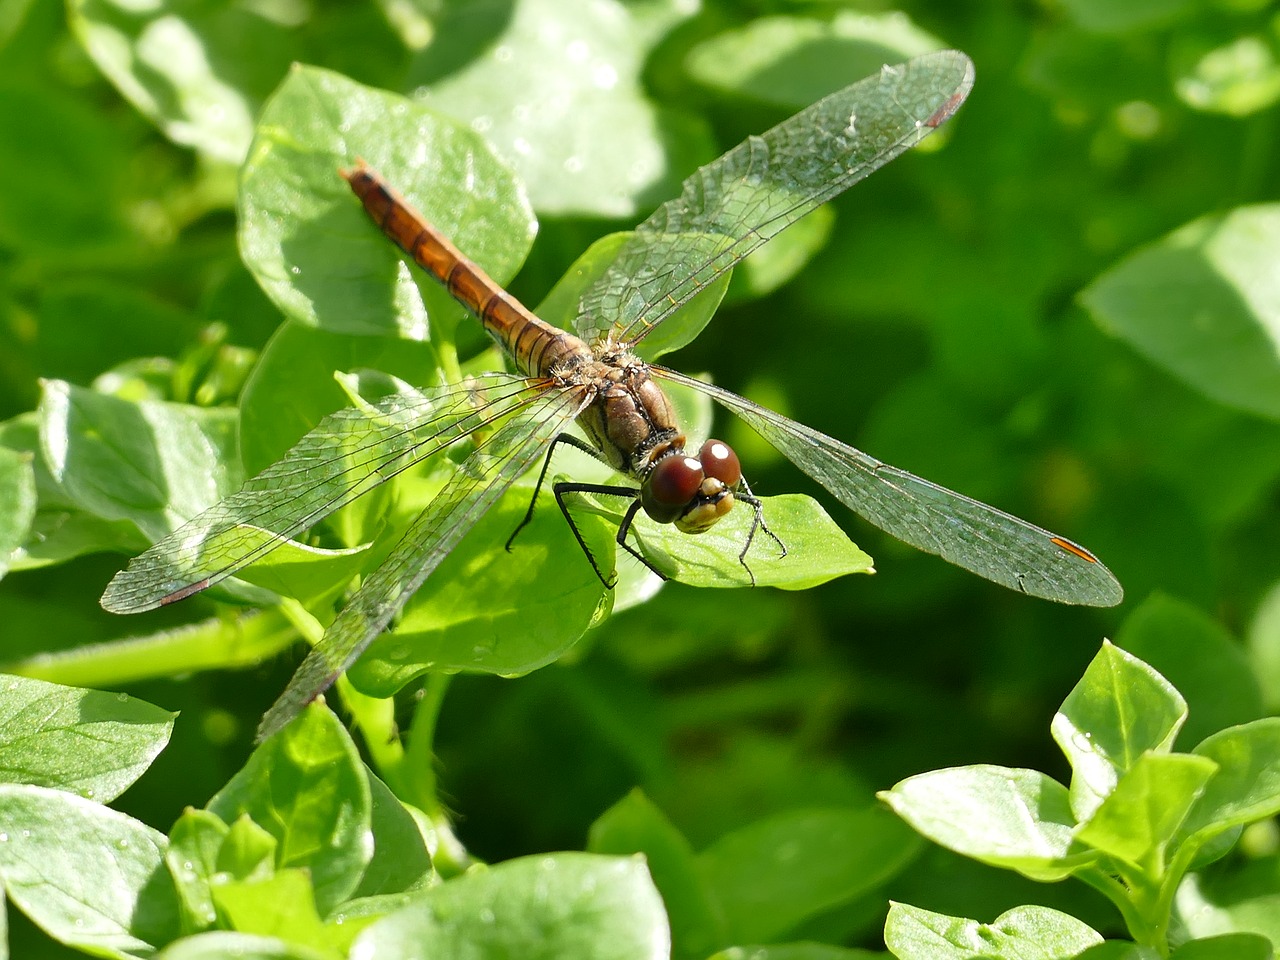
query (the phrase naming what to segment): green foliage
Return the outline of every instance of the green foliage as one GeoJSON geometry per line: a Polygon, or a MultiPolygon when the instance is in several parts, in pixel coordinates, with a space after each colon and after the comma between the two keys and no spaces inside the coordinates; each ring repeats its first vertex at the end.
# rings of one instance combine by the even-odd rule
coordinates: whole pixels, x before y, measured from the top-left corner
{"type": "MultiPolygon", "coordinates": [[[[0,0],[0,784],[0,956],[329,959],[345,957],[674,957],[678,960],[857,960],[907,958],[1269,958],[1280,941],[1280,608],[1277,568],[1280,387],[1275,111],[1280,107],[1280,24],[1266,0],[1080,0],[1024,5],[679,2],[175,2],[0,0]],[[582,497],[574,514],[593,559],[620,582],[606,591],[548,498],[506,551],[534,488],[526,476],[475,526],[331,695],[274,738],[251,748],[252,727],[289,677],[299,639],[313,643],[464,459],[458,449],[398,476],[198,598],[126,621],[99,611],[96,599],[119,566],[274,463],[335,410],[374,423],[393,403],[502,368],[502,359],[464,312],[371,226],[338,173],[364,158],[491,275],[560,326],[633,235],[627,231],[701,162],[882,64],[941,47],[964,49],[978,65],[975,94],[943,133],[762,248],[644,341],[644,355],[711,379],[905,468],[1064,533],[1096,550],[1125,584],[1127,608],[1068,610],[1006,592],[869,533],[735,421],[714,421],[706,396],[672,392],[688,433],[733,442],[778,540],[758,532],[741,565],[748,510],[696,538],[638,520],[632,542],[677,583],[663,584],[616,549],[617,498],[582,497]]],[[[611,483],[610,470],[566,450],[548,477],[611,483]]]]}

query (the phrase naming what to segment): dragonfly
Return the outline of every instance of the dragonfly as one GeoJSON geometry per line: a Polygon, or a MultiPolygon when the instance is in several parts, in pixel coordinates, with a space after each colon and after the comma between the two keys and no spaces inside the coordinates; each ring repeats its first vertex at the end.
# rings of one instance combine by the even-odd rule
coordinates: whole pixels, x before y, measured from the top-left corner
{"type": "Polygon", "coordinates": [[[221,581],[390,478],[465,439],[471,448],[457,470],[415,519],[383,563],[365,577],[261,721],[260,740],[280,729],[351,666],[472,527],[516,482],[543,462],[534,501],[557,443],[566,442],[594,454],[629,482],[625,485],[555,483],[553,493],[597,573],[607,581],[566,509],[569,493],[621,494],[631,499],[618,530],[617,544],[653,567],[628,541],[627,532],[638,513],[693,535],[704,532],[739,503],[755,513],[747,543],[767,522],[730,445],[715,439],[690,450],[662,386],[669,383],[700,391],[733,413],[850,509],[898,539],[1016,591],[1067,604],[1114,606],[1124,595],[1118,580],[1092,552],[1066,538],[906,472],[734,393],[640,358],[636,348],[676,312],[770,238],[930,135],[956,113],[974,83],[973,63],[962,52],[942,50],[890,67],[830,95],[693,173],[676,198],[660,206],[621,246],[614,261],[582,295],[572,332],[542,321],[486,275],[362,161],[342,173],[376,225],[477,317],[505,352],[514,371],[486,374],[466,384],[395,396],[328,415],[279,461],[131,561],[110,583],[101,601],[107,610],[131,614],[175,602],[221,581]],[[587,441],[565,432],[576,421],[587,441]]]}

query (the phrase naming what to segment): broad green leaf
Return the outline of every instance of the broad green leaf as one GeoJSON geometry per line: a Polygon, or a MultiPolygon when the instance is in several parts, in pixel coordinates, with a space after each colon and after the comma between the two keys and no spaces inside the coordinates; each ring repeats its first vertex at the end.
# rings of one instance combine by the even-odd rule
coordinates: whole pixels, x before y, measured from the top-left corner
{"type": "Polygon", "coordinates": [[[326,927],[317,913],[308,876],[305,870],[293,868],[280,871],[267,878],[220,883],[212,889],[213,898],[221,915],[232,928],[240,932],[278,938],[338,958],[346,956],[341,931],[326,927]]]}
{"type": "Polygon", "coordinates": [[[374,842],[373,855],[353,896],[365,898],[398,893],[425,885],[435,877],[430,854],[416,819],[383,782],[366,768],[365,773],[371,796],[371,826],[374,842]]]}
{"type": "Polygon", "coordinates": [[[732,942],[765,942],[781,938],[805,919],[870,892],[901,870],[920,848],[915,837],[877,806],[864,809],[802,809],[777,814],[728,834],[698,856],[698,867],[708,889],[723,910],[728,936],[732,942]]]}
{"type": "MultiPolygon", "coordinates": [[[[594,243],[579,257],[543,300],[535,312],[542,320],[572,331],[578,315],[580,297],[614,262],[622,248],[636,234],[629,232],[608,234],[594,243]]],[[[711,319],[724,296],[731,278],[726,274],[710,284],[687,302],[638,346],[637,353],[645,360],[652,361],[693,341],[711,319]]],[[[696,235],[682,235],[673,242],[685,242],[693,249],[698,241],[696,235]]]]}
{"type": "Polygon", "coordinates": [[[1198,219],[1133,254],[1098,278],[1079,297],[1102,328],[1126,341],[1147,358],[1215,401],[1261,416],[1280,419],[1280,279],[1272,268],[1280,252],[1280,205],[1256,205],[1198,219]]]}
{"type": "Polygon", "coordinates": [[[226,960],[231,957],[237,960],[332,960],[332,954],[316,951],[306,947],[273,938],[231,931],[213,931],[177,941],[157,955],[156,960],[226,960]]]}
{"type": "Polygon", "coordinates": [[[646,197],[675,193],[678,175],[711,152],[704,131],[681,115],[653,104],[644,95],[640,76],[651,47],[697,8],[677,0],[648,0],[627,3],[605,0],[587,5],[570,5],[554,0],[523,0],[508,7],[508,15],[500,24],[479,22],[469,2],[445,3],[445,15],[437,22],[438,40],[428,48],[410,80],[425,101],[483,133],[526,184],[535,209],[548,215],[616,218],[634,216],[646,197]],[[475,28],[492,32],[479,37],[475,28]]]}
{"type": "MultiPolygon", "coordinates": [[[[529,525],[520,530],[509,553],[504,546],[525,515],[533,489],[520,484],[483,517],[412,598],[394,629],[375,640],[348,675],[357,689],[372,696],[389,696],[415,677],[432,670],[485,672],[508,676],[525,674],[554,661],[573,645],[593,622],[605,590],[546,489],[529,525]]],[[[609,533],[596,517],[575,518],[605,573],[612,569],[609,533]]]]}
{"type": "Polygon", "coordinates": [[[279,845],[274,835],[256,823],[246,814],[241,814],[229,827],[216,855],[215,864],[218,882],[224,880],[254,881],[266,879],[274,874],[279,845]]]}
{"type": "Polygon", "coordinates": [[[750,507],[740,503],[730,514],[705,533],[694,535],[684,534],[669,525],[662,526],[640,517],[633,528],[646,556],[670,578],[693,586],[713,587],[771,586],[791,590],[806,589],[850,573],[874,573],[872,558],[853,543],[816,500],[799,494],[762,498],[764,522],[778,540],[757,529],[744,558],[738,560],[751,534],[753,513],[750,507]]]}
{"type": "Polygon", "coordinates": [[[74,0],[69,4],[70,24],[96,65],[136,107],[176,143],[195,148],[211,158],[233,164],[241,162],[249,144],[253,114],[272,83],[302,51],[285,27],[244,7],[185,4],[163,0],[141,6],[124,0],[74,0]]]}
{"type": "Polygon", "coordinates": [[[365,87],[330,71],[296,66],[264,107],[241,181],[239,231],[241,256],[264,290],[289,319],[333,332],[398,337],[413,340],[435,339],[431,326],[445,320],[446,333],[463,313],[436,281],[406,261],[373,223],[338,172],[364,158],[465,253],[501,284],[513,274],[530,247],[535,225],[519,185],[478,135],[429,109],[389,93],[365,87]]]}
{"type": "Polygon", "coordinates": [[[112,958],[153,951],[177,935],[178,903],[163,861],[165,837],[141,823],[95,802],[65,792],[36,786],[0,784],[0,877],[9,901],[58,942],[112,958]]]}
{"type": "Polygon", "coordinates": [[[1100,33],[1132,33],[1169,25],[1191,14],[1197,6],[1195,0],[1127,0],[1123,3],[1116,3],[1111,0],[1063,0],[1062,9],[1083,28],[1100,33]]]}
{"type": "Polygon", "coordinates": [[[123,694],[73,688],[15,676],[0,676],[0,781],[31,784],[65,790],[106,804],[136,781],[168,743],[176,715],[123,694]]]}
{"type": "Polygon", "coordinates": [[[787,944],[736,946],[713,954],[708,960],[884,960],[885,953],[840,947],[814,942],[800,942],[787,944]]]}
{"type": "Polygon", "coordinates": [[[1133,943],[1122,941],[1110,941],[1087,949],[1081,953],[1074,955],[1073,960],[1163,960],[1160,954],[1151,948],[1133,943]]]}
{"type": "Polygon", "coordinates": [[[298,640],[298,635],[292,624],[277,610],[246,614],[236,618],[217,618],[175,628],[109,642],[90,644],[48,654],[40,654],[5,664],[3,668],[9,672],[63,684],[90,687],[110,686],[213,669],[224,669],[256,665],[277,654],[298,640]]]}
{"type": "Polygon", "coordinates": [[[1123,650],[1106,641],[1056,714],[1051,725],[1051,732],[1072,766],[1071,805],[1076,818],[1085,821],[1112,790],[1117,782],[1147,751],[1168,752],[1187,714],[1186,705],[1176,689],[1150,666],[1123,650]]]}
{"type": "Polygon", "coordinates": [[[207,809],[229,824],[245,814],[275,837],[278,844],[276,866],[282,869],[297,867],[310,869],[318,909],[324,914],[353,893],[373,855],[369,788],[359,756],[345,729],[323,703],[313,703],[292,725],[258,746],[244,767],[210,800],[207,809]]]}
{"type": "Polygon", "coordinates": [[[1126,863],[1146,868],[1164,862],[1166,849],[1217,770],[1217,764],[1195,755],[1146,752],[1121,777],[1113,789],[1076,832],[1076,839],[1126,863]]]}
{"type": "Polygon", "coordinates": [[[0,517],[0,579],[4,576],[16,551],[27,541],[36,512],[37,505],[36,484],[31,455],[0,448],[0,504],[4,505],[0,517]]]}
{"type": "Polygon", "coordinates": [[[877,795],[911,826],[927,838],[958,853],[994,866],[1013,869],[1035,880],[1052,881],[1066,877],[1097,856],[1073,842],[1074,821],[1066,788],[1038,771],[1005,768],[992,765],[975,765],[927,772],[907,779],[877,795]]]}
{"type": "Polygon", "coordinates": [[[696,858],[687,840],[654,803],[637,788],[613,806],[591,825],[586,849],[591,853],[619,855],[639,853],[644,855],[655,885],[663,898],[671,928],[673,953],[678,956],[703,956],[727,940],[723,915],[699,873],[696,858]]]}
{"type": "Polygon", "coordinates": [[[234,468],[234,411],[204,409],[150,401],[132,403],[58,381],[47,381],[39,410],[43,456],[50,472],[67,496],[82,508],[108,520],[130,520],[151,539],[156,541],[236,487],[240,479],[234,468]]]}
{"type": "Polygon", "coordinates": [[[1275,954],[1273,944],[1269,938],[1251,933],[1234,933],[1225,935],[1192,941],[1181,946],[1170,954],[1170,960],[1274,960],[1275,954]]]}
{"type": "Polygon", "coordinates": [[[525,960],[563,960],[580,957],[596,960],[644,960],[669,955],[670,937],[662,903],[641,857],[607,857],[582,853],[561,853],[520,858],[470,872],[423,893],[419,899],[370,926],[357,938],[350,954],[352,960],[485,960],[519,956],[525,960]]]}
{"type": "Polygon", "coordinates": [[[1238,641],[1217,621],[1195,607],[1157,591],[1130,613],[1115,636],[1115,643],[1148,663],[1172,684],[1186,703],[1189,717],[1177,736],[1178,745],[1190,746],[1221,729],[1253,720],[1264,714],[1258,679],[1238,641]]]}
{"type": "Polygon", "coordinates": [[[1280,940],[1280,856],[1272,855],[1238,863],[1230,870],[1213,869],[1188,875],[1179,886],[1176,895],[1177,917],[1191,936],[1211,939],[1218,936],[1247,932],[1266,937],[1274,944],[1280,940]]]}
{"type": "Polygon", "coordinates": [[[171,828],[164,857],[175,886],[183,914],[183,927],[186,932],[195,932],[207,929],[215,924],[217,916],[211,890],[211,885],[218,871],[218,855],[230,829],[216,816],[206,811],[187,808],[171,828]]]}
{"type": "Polygon", "coordinates": [[[1008,911],[989,924],[948,916],[900,903],[891,903],[885,926],[885,943],[899,960],[973,960],[977,957],[1006,960],[1069,960],[1088,948],[1103,943],[1103,938],[1086,924],[1065,913],[1044,907],[1024,906],[1008,911]]]}
{"type": "Polygon", "coordinates": [[[431,344],[389,337],[357,336],[339,334],[288,321],[279,328],[262,351],[239,402],[241,455],[247,474],[255,474],[279,459],[325,416],[351,403],[341,385],[335,379],[335,373],[373,369],[402,378],[418,388],[439,385],[439,364],[431,344]]]}
{"type": "Polygon", "coordinates": [[[1280,712],[1280,582],[1270,588],[1262,598],[1253,614],[1246,636],[1246,647],[1253,674],[1261,687],[1266,708],[1271,713],[1280,712]]]}
{"type": "Polygon", "coordinates": [[[689,55],[687,66],[692,77],[704,85],[797,110],[888,65],[897,64],[920,54],[944,48],[945,44],[910,21],[903,13],[863,14],[841,9],[831,20],[786,15],[758,17],[740,28],[722,33],[698,44],[689,55]]]}
{"type": "Polygon", "coordinates": [[[1242,826],[1280,813],[1280,718],[1270,717],[1224,730],[1211,736],[1196,747],[1193,753],[1211,760],[1219,766],[1219,770],[1193,810],[1183,830],[1185,837],[1201,833],[1213,834],[1234,826],[1242,826]]]}
{"type": "Polygon", "coordinates": [[[12,250],[64,257],[118,243],[124,238],[121,189],[128,155],[125,141],[112,119],[90,108],[86,99],[60,85],[32,83],[29,79],[20,85],[0,82],[0,140],[6,147],[0,154],[0,181],[12,186],[0,193],[0,243],[12,250]]]}
{"type": "Polygon", "coordinates": [[[1247,34],[1217,48],[1205,51],[1182,71],[1175,80],[1175,91],[1186,104],[1196,109],[1241,118],[1269,108],[1280,98],[1280,68],[1273,40],[1258,34],[1247,34]]]}

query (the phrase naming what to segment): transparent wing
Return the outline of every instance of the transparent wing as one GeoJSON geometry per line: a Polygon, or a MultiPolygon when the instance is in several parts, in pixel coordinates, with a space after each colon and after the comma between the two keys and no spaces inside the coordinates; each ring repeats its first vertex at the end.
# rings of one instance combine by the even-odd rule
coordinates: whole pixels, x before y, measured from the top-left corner
{"type": "Polygon", "coordinates": [[[653,375],[703,391],[737,415],[786,457],[830,491],[842,503],[894,537],[988,579],[1021,592],[1062,603],[1109,607],[1120,602],[1124,590],[1111,572],[1083,547],[1009,514],[881,462],[856,449],[728,391],[659,367],[652,367],[653,375]]]}
{"type": "Polygon", "coordinates": [[[626,344],[638,342],[682,305],[769,238],[922,140],[956,111],[973,85],[974,73],[970,58],[954,50],[925,55],[867,78],[825,98],[759,136],[753,136],[685,180],[681,195],[658,208],[623,246],[613,264],[583,295],[574,331],[590,343],[609,333],[626,344]]]}
{"type": "Polygon", "coordinates": [[[281,459],[247,482],[239,491],[200,514],[137,557],[111,581],[101,600],[103,608],[120,613],[140,612],[184,598],[227,577],[395,475],[454,442],[517,411],[536,407],[546,384],[502,373],[475,378],[465,386],[428,390],[415,397],[394,396],[365,407],[345,408],[324,419],[281,459]]]}
{"type": "Polygon", "coordinates": [[[420,514],[383,564],[370,574],[296,672],[284,692],[265,715],[257,731],[260,741],[283,727],[356,660],[374,638],[383,631],[417,589],[479,519],[499,499],[509,486],[539,459],[552,439],[575,418],[584,405],[581,396],[569,391],[553,391],[533,400],[517,413],[506,418],[492,435],[481,442],[442,490],[420,514]]]}

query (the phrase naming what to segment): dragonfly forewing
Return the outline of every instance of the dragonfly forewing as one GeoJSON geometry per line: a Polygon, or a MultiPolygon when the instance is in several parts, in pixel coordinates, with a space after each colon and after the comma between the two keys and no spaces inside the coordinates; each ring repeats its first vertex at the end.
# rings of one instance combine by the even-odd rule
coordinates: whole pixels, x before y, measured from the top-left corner
{"type": "Polygon", "coordinates": [[[881,462],[863,452],[723,389],[663,368],[654,367],[654,375],[703,391],[743,420],[799,468],[819,482],[843,504],[894,537],[992,581],[1033,596],[1069,604],[1112,606],[1121,601],[1124,592],[1114,575],[1088,551],[1066,539],[1002,511],[881,462]]]}
{"type": "Polygon", "coordinates": [[[764,242],[919,142],[950,117],[965,99],[974,82],[973,63],[962,52],[944,51],[919,57],[854,84],[810,106],[761,135],[752,137],[686,179],[680,196],[660,206],[624,244],[613,264],[582,297],[575,332],[589,343],[608,334],[627,344],[638,343],[675,311],[764,242]]]}
{"type": "Polygon", "coordinates": [[[264,717],[257,732],[260,740],[279,730],[345,671],[390,623],[417,590],[489,508],[498,501],[507,489],[542,457],[553,438],[564,430],[584,407],[585,395],[575,390],[547,389],[501,421],[490,434],[485,435],[443,488],[415,520],[385,561],[367,577],[327,630],[321,642],[308,654],[284,691],[264,717]]]}
{"type": "Polygon", "coordinates": [[[122,613],[142,612],[182,598],[225,579],[396,475],[473,432],[495,424],[511,412],[529,407],[541,393],[541,382],[504,374],[489,374],[460,387],[431,389],[414,396],[392,396],[368,405],[345,408],[326,417],[281,459],[250,480],[237,492],[208,509],[131,561],[110,583],[100,602],[107,610],[122,613]]]}

